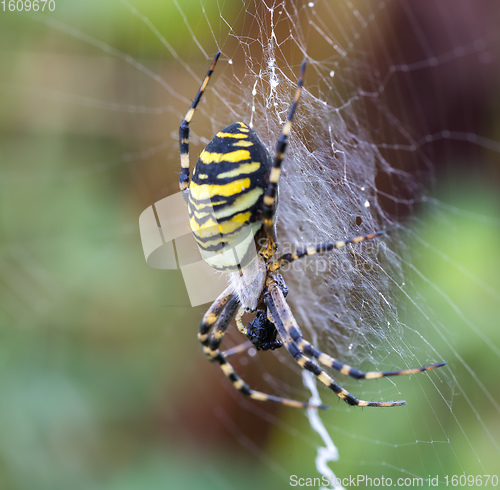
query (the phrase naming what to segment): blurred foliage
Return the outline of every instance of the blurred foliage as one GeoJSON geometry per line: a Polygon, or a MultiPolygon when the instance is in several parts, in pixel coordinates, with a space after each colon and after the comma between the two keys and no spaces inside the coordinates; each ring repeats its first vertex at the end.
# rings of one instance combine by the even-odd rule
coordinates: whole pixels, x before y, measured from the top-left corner
{"type": "MultiPolygon", "coordinates": [[[[280,424],[267,423],[266,416],[258,417],[257,427],[265,426],[257,444],[245,430],[244,421],[252,411],[235,399],[217,370],[205,365],[194,334],[204,308],[191,308],[179,272],[150,270],[143,260],[137,221],[146,203],[147,177],[142,176],[144,160],[125,157],[155,141],[141,115],[116,112],[64,100],[63,92],[75,95],[99,94],[102,101],[127,101],[150,88],[129,90],[126,74],[115,57],[56,28],[51,19],[95,37],[142,61],[168,66],[166,48],[122,3],[94,1],[57,3],[57,15],[0,14],[0,238],[0,489],[89,489],[118,490],[174,488],[246,488],[283,486],[290,472],[314,477],[315,439],[302,412],[285,410],[279,412],[280,424]],[[233,431],[220,410],[218,393],[241,415],[242,426],[233,431]]],[[[479,219],[484,216],[499,217],[498,190],[477,176],[473,186],[468,175],[462,175],[438,197],[465,212],[447,214],[445,228],[441,216],[422,215],[420,233],[433,249],[440,250],[499,295],[499,228],[479,219]]],[[[464,281],[462,272],[415,242],[416,268],[424,271],[430,282],[420,284],[422,297],[429,298],[428,308],[454,335],[449,340],[495,397],[499,391],[492,381],[498,370],[498,358],[483,354],[484,345],[469,327],[453,325],[456,317],[435,290],[443,290],[468,318],[498,346],[498,303],[482,289],[464,281]]],[[[323,416],[343,454],[335,472],[345,474],[364,471],[379,476],[381,469],[370,464],[362,448],[364,439],[383,440],[384,427],[415,443],[413,424],[432,424],[436,420],[425,412],[435,402],[441,411],[442,400],[427,400],[415,421],[405,411],[333,411],[323,416]]],[[[174,2],[141,1],[141,11],[167,38],[169,43],[187,62],[198,51],[174,2]]],[[[399,468],[412,468],[414,459],[430,473],[461,472],[455,461],[467,458],[460,446],[450,446],[449,462],[437,459],[432,451],[423,452],[419,444],[402,456],[394,446],[377,445],[377,461],[390,461],[395,466],[383,468],[384,474],[401,476],[399,468]]],[[[203,2],[204,13],[198,1],[182,2],[182,11],[201,44],[211,51],[214,40],[203,17],[218,17],[220,2],[203,2]]],[[[473,433],[478,420],[461,413],[458,402],[454,411],[462,426],[446,428],[450,441],[461,427],[476,448],[481,448],[480,436],[473,433]]],[[[465,368],[456,363],[449,367],[471,398],[482,397],[474,378],[461,373],[465,368]]],[[[153,157],[165,176],[176,176],[177,157],[161,152],[153,157]]],[[[159,116],[153,130],[168,139],[179,120],[166,121],[159,116]]],[[[403,382],[407,400],[417,403],[422,391],[420,382],[403,382]]],[[[496,411],[481,411],[482,420],[498,441],[496,411]]],[[[237,22],[239,11],[226,2],[223,13],[237,22]]],[[[480,454],[484,467],[493,466],[495,454],[480,454]]],[[[470,461],[466,471],[480,473],[481,467],[470,461]]],[[[175,189],[174,177],[165,187],[175,189]]]]}

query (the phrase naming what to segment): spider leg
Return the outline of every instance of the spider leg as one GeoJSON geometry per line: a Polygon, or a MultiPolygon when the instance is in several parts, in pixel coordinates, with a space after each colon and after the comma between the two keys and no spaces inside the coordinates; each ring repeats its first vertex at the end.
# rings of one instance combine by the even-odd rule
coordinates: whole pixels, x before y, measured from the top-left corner
{"type": "Polygon", "coordinates": [[[444,366],[447,362],[442,362],[426,366],[415,368],[392,371],[382,371],[384,372],[374,371],[364,372],[358,369],[342,363],[330,356],[316,349],[311,343],[304,339],[298,325],[295,325],[290,328],[290,336],[296,343],[299,349],[305,354],[313,357],[318,360],[321,364],[334,369],[345,375],[358,379],[374,379],[392,376],[407,375],[427,371],[444,366]]]}
{"type": "Polygon", "coordinates": [[[305,408],[328,408],[324,405],[312,405],[306,402],[302,402],[270,395],[251,389],[241,377],[237,374],[232,366],[227,360],[225,355],[218,348],[222,341],[225,332],[235,314],[238,304],[238,299],[228,287],[215,301],[204,316],[199,328],[198,338],[202,344],[205,355],[212,361],[218,362],[223,372],[229,379],[232,383],[234,387],[244,395],[256,400],[263,401],[269,401],[292,407],[305,408]]]}
{"type": "Polygon", "coordinates": [[[305,257],[327,252],[344,247],[351,243],[353,244],[373,239],[377,237],[385,234],[385,232],[381,231],[370,234],[351,238],[344,241],[328,242],[305,248],[292,253],[288,253],[268,265],[269,272],[275,271],[284,266],[294,261],[305,257]]]}
{"type": "Polygon", "coordinates": [[[287,118],[277,143],[274,161],[269,178],[269,183],[265,192],[263,200],[263,216],[265,231],[270,240],[270,245],[273,251],[276,247],[275,242],[274,217],[275,219],[275,205],[278,181],[281,173],[281,166],[286,148],[288,143],[288,138],[292,125],[292,121],[300,96],[303,83],[306,61],[304,60],[301,65],[300,71],[297,83],[296,93],[287,118]]]}
{"type": "Polygon", "coordinates": [[[408,375],[431,370],[445,365],[447,362],[442,362],[431,365],[408,369],[393,371],[386,371],[382,372],[376,371],[365,372],[340,362],[331,356],[318,350],[309,342],[303,338],[300,328],[292,316],[291,325],[287,330],[290,337],[297,345],[301,352],[318,360],[321,364],[334,369],[345,375],[358,379],[374,379],[391,376],[408,375]]]}
{"type": "MultiPolygon", "coordinates": [[[[320,363],[326,366],[337,370],[343,374],[358,379],[374,379],[383,377],[413,374],[430,370],[444,366],[447,362],[442,362],[427,366],[409,369],[395,371],[377,372],[378,371],[365,372],[338,361],[334,358],[318,350],[310,343],[303,338],[300,329],[296,323],[290,330],[290,335],[302,352],[317,359],[320,363]]],[[[301,258],[317,254],[326,252],[343,247],[350,243],[358,243],[367,240],[373,239],[384,234],[384,232],[377,232],[372,234],[357,237],[347,240],[320,244],[315,247],[311,247],[291,253],[286,254],[268,266],[270,271],[275,271],[283,266],[301,258]]]]}
{"type": "Polygon", "coordinates": [[[353,395],[339,385],[322,369],[308,358],[303,353],[292,336],[296,336],[294,330],[299,330],[298,326],[280,288],[272,278],[268,284],[268,291],[265,295],[265,301],[273,318],[275,326],[283,341],[288,351],[300,366],[316,375],[318,379],[330,389],[336,393],[338,397],[342,399],[350,405],[376,407],[389,407],[405,405],[406,401],[375,402],[371,401],[359,400],[353,395]]]}
{"type": "Polygon", "coordinates": [[[248,332],[247,328],[243,325],[242,318],[245,312],[245,307],[241,306],[238,311],[236,315],[236,324],[239,331],[246,336],[247,336],[248,332]]]}
{"type": "MultiPolygon", "coordinates": [[[[245,342],[227,350],[222,353],[227,359],[227,357],[246,351],[254,345],[249,341],[245,342]]],[[[242,317],[245,312],[245,307],[240,306],[236,315],[235,319],[238,330],[246,336],[247,334],[247,330],[242,321],[242,317]]]]}
{"type": "MultiPolygon", "coordinates": [[[[209,334],[213,327],[217,322],[221,314],[233,297],[232,288],[228,287],[223,291],[206,312],[199,327],[198,338],[203,347],[205,354],[210,358],[207,352],[210,337],[209,334]]],[[[227,322],[226,329],[231,319],[231,317],[227,322]]]]}
{"type": "Polygon", "coordinates": [[[210,67],[191,106],[186,115],[181,123],[179,130],[180,157],[181,161],[181,169],[179,182],[180,190],[183,191],[187,189],[189,185],[189,125],[196,109],[207,86],[216,64],[220,56],[221,52],[219,51],[215,56],[210,67]]]}

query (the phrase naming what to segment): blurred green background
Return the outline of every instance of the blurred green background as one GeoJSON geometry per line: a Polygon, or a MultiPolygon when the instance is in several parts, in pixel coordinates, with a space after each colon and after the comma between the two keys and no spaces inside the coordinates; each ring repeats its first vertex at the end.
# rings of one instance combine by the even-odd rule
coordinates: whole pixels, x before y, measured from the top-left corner
{"type": "MultiPolygon", "coordinates": [[[[144,260],[138,230],[138,216],[150,203],[177,191],[177,126],[198,84],[188,72],[203,73],[207,64],[187,25],[210,56],[217,49],[206,19],[210,19],[216,38],[230,54],[235,47],[222,16],[241,36],[256,26],[247,20],[256,7],[195,1],[183,2],[180,10],[174,2],[141,1],[141,13],[155,25],[182,62],[175,61],[163,42],[123,3],[57,1],[54,13],[0,12],[0,331],[0,489],[104,489],[108,490],[178,488],[287,488],[289,474],[316,477],[314,461],[318,438],[301,412],[273,407],[256,407],[233,393],[216,366],[207,366],[196,340],[196,328],[206,307],[191,308],[180,272],[149,269],[144,260]],[[147,76],[147,70],[157,73],[169,88],[147,76]]],[[[410,277],[429,322],[410,307],[403,318],[406,324],[443,327],[433,346],[448,359],[447,374],[434,378],[451,403],[447,407],[428,379],[400,380],[398,387],[410,404],[404,410],[356,411],[336,405],[322,416],[341,453],[341,461],[331,466],[339,476],[358,474],[398,477],[492,472],[498,462],[499,420],[499,373],[500,225],[498,143],[455,150],[451,139],[444,149],[436,149],[436,181],[431,194],[442,203],[421,209],[414,232],[413,265],[428,278],[410,277]]],[[[474,132],[500,141],[498,99],[488,93],[464,101],[471,106],[489,108],[474,115],[474,132]]],[[[264,367],[253,366],[245,375],[256,384],[266,371],[290,385],[301,383],[295,373],[272,361],[264,367]]],[[[483,49],[492,56],[486,76],[498,75],[494,41],[484,34],[494,48],[483,49]]],[[[460,28],[451,21],[447,26],[455,35],[460,28]]],[[[195,139],[194,153],[203,143],[195,139]]]]}

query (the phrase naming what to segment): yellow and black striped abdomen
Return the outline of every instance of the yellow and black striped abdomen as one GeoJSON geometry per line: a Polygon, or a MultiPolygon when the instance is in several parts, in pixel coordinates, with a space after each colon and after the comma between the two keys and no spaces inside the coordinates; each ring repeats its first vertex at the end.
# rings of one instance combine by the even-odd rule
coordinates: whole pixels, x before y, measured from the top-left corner
{"type": "Polygon", "coordinates": [[[261,206],[264,193],[269,181],[269,174],[272,164],[269,152],[256,133],[244,123],[237,122],[223,129],[214,137],[201,154],[195,167],[189,189],[188,207],[191,227],[196,241],[206,262],[217,270],[229,271],[237,269],[251,260],[257,251],[254,238],[262,226],[261,206]]]}

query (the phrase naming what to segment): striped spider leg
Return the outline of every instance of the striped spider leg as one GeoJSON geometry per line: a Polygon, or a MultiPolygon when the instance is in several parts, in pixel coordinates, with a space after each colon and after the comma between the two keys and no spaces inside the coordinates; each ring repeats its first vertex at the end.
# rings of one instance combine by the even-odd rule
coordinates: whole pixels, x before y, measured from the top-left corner
{"type": "Polygon", "coordinates": [[[301,65],[294,98],[289,111],[287,118],[276,146],[275,154],[269,178],[269,183],[265,192],[262,206],[263,212],[264,229],[269,242],[268,249],[271,254],[275,252],[277,248],[275,227],[276,201],[277,188],[279,179],[281,174],[281,166],[288,143],[288,139],[292,126],[292,122],[298,103],[301,94],[306,66],[306,61],[304,60],[301,65]]]}
{"type": "Polygon", "coordinates": [[[222,52],[218,51],[214,58],[210,67],[190,108],[181,123],[179,130],[180,158],[181,160],[181,171],[179,181],[180,190],[184,191],[188,188],[190,180],[189,173],[190,175],[189,140],[189,125],[206,88],[213,72],[216,64],[222,52]]]}
{"type": "Polygon", "coordinates": [[[274,324],[287,350],[301,367],[311,372],[324,384],[350,405],[376,407],[389,407],[405,405],[406,401],[372,402],[358,399],[335,382],[329,375],[305,355],[311,356],[327,367],[333,368],[344,374],[357,379],[373,379],[392,376],[412,374],[430,370],[440,367],[447,363],[443,362],[424,367],[395,371],[377,372],[379,371],[364,372],[349,366],[318,350],[310,343],[303,338],[302,333],[286,301],[281,288],[273,275],[269,275],[267,281],[267,292],[263,295],[274,324]]]}
{"type": "Polygon", "coordinates": [[[231,288],[227,288],[215,301],[204,316],[199,329],[198,338],[203,347],[203,350],[208,359],[219,364],[223,372],[237,390],[244,395],[252,399],[262,401],[269,401],[292,407],[301,408],[327,408],[326,404],[319,406],[294,400],[271,395],[251,389],[246,383],[235,371],[231,364],[227,361],[226,356],[219,348],[225,333],[238,307],[238,298],[232,293],[231,288]]]}

